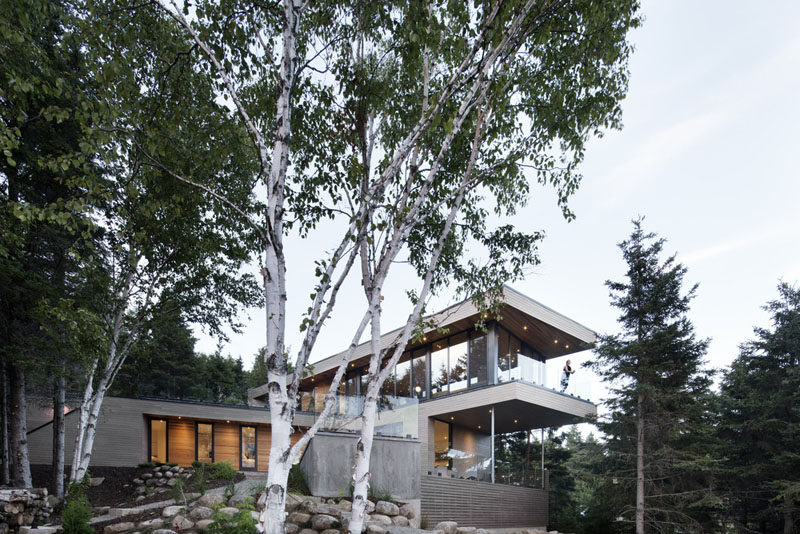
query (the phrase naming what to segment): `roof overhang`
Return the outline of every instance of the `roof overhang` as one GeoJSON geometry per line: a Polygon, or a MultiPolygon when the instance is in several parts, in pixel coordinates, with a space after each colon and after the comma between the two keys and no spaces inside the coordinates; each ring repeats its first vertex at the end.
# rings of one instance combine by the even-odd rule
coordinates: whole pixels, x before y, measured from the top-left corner
{"type": "Polygon", "coordinates": [[[596,417],[598,407],[589,401],[546,388],[521,382],[510,382],[431,400],[419,404],[420,418],[428,417],[470,428],[478,432],[487,433],[491,432],[491,418],[494,411],[495,433],[500,434],[533,429],[558,427],[587,421],[596,417]]]}

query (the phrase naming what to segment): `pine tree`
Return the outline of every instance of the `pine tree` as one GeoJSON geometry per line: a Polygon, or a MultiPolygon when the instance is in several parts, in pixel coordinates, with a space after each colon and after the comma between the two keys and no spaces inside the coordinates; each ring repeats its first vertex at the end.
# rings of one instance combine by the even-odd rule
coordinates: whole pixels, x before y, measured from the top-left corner
{"type": "Polygon", "coordinates": [[[739,355],[724,378],[721,398],[720,451],[724,459],[724,496],[733,521],[740,529],[749,531],[794,533],[800,506],[800,390],[800,288],[782,282],[778,287],[779,299],[770,302],[763,308],[772,314],[772,329],[755,328],[755,339],[743,344],[739,355]]]}
{"type": "Polygon", "coordinates": [[[634,497],[619,514],[629,521],[633,519],[637,534],[648,531],[673,532],[677,529],[699,530],[708,518],[705,513],[708,484],[704,479],[707,468],[707,406],[711,374],[701,368],[708,341],[697,339],[691,322],[687,316],[696,285],[684,293],[683,284],[686,268],[675,261],[675,257],[661,258],[665,240],[643,231],[641,218],[633,221],[634,230],[630,237],[619,245],[628,267],[625,282],[608,282],[612,306],[619,308],[621,333],[600,337],[595,360],[589,364],[608,384],[613,396],[606,401],[611,415],[598,426],[605,433],[613,471],[608,474],[618,480],[620,493],[634,497]]]}

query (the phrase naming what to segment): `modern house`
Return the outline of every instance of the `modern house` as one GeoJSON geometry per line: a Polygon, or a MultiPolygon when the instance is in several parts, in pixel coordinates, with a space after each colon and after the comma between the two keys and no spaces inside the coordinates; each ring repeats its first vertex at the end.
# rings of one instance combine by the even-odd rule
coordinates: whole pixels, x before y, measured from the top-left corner
{"type": "MultiPolygon", "coordinates": [[[[505,288],[502,307],[497,316],[483,316],[472,302],[465,301],[437,313],[425,323],[435,325],[406,347],[390,379],[383,385],[372,465],[372,484],[397,496],[421,500],[422,515],[432,522],[452,518],[464,524],[489,527],[545,525],[547,521],[547,483],[544,471],[501,473],[496,468],[493,443],[497,434],[562,426],[596,415],[596,406],[589,401],[560,391],[546,381],[546,361],[590,348],[595,341],[595,332],[510,288],[505,288]]],[[[189,464],[193,461],[230,461],[237,469],[266,471],[270,437],[266,385],[249,390],[249,406],[237,407],[175,401],[117,398],[107,398],[98,430],[93,461],[94,465],[134,465],[149,460],[189,464]]],[[[325,430],[312,440],[302,460],[313,492],[330,497],[347,491],[360,409],[369,357],[369,343],[358,346],[350,359],[346,376],[338,391],[335,412],[324,423],[325,430]]],[[[313,425],[343,354],[338,354],[313,364],[314,374],[303,381],[295,422],[297,430],[313,425]]],[[[50,463],[51,426],[47,422],[29,433],[32,463],[50,463]]],[[[67,417],[67,458],[74,429],[67,417]]],[[[390,345],[397,331],[382,336],[382,347],[390,345]]]]}

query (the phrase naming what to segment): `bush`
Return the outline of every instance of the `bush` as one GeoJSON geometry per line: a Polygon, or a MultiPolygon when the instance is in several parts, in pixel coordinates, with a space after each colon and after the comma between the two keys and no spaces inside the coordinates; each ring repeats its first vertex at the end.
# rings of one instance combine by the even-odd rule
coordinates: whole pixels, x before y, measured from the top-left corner
{"type": "Polygon", "coordinates": [[[287,485],[287,491],[304,495],[309,495],[311,494],[306,481],[305,475],[299,464],[295,464],[290,467],[287,485]]]}
{"type": "Polygon", "coordinates": [[[138,464],[138,467],[141,468],[149,468],[156,467],[156,462],[150,461],[151,462],[146,462],[138,464]]]}
{"type": "Polygon", "coordinates": [[[65,507],[62,513],[62,526],[63,534],[93,534],[94,530],[89,523],[92,516],[92,509],[88,500],[82,491],[73,489],[75,487],[71,488],[67,498],[65,507]]]}
{"type": "Polygon", "coordinates": [[[210,465],[211,474],[212,478],[217,479],[224,479],[231,480],[235,479],[236,475],[236,471],[231,463],[227,461],[222,461],[210,465]]]}
{"type": "Polygon", "coordinates": [[[180,477],[176,477],[173,485],[171,489],[173,499],[177,505],[180,501],[185,501],[184,492],[184,480],[180,477]]]}
{"type": "Polygon", "coordinates": [[[256,523],[250,513],[252,506],[242,507],[238,513],[234,516],[230,517],[225,514],[217,512],[211,518],[213,522],[209,524],[207,531],[210,534],[257,534],[256,523]]]}
{"type": "Polygon", "coordinates": [[[205,494],[206,490],[206,483],[207,477],[206,464],[201,464],[195,467],[194,473],[191,479],[192,486],[201,494],[205,494]]]}

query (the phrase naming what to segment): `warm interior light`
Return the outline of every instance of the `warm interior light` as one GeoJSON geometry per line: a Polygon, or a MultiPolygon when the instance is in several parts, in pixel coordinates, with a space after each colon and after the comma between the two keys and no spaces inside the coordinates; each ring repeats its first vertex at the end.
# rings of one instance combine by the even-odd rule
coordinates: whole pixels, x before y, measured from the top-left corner
{"type": "Polygon", "coordinates": [[[569,345],[565,345],[565,348],[568,349],[569,349],[569,345]]]}
{"type": "Polygon", "coordinates": [[[425,341],[427,341],[427,337],[425,336],[423,336],[422,340],[425,341]]]}
{"type": "Polygon", "coordinates": [[[526,326],[525,324],[523,327],[523,330],[527,330],[528,328],[527,324],[526,326]]]}
{"type": "Polygon", "coordinates": [[[557,338],[556,340],[555,338],[554,343],[557,344],[558,342],[557,338]]]}
{"type": "Polygon", "coordinates": [[[481,426],[480,425],[476,428],[481,429],[481,426]]]}
{"type": "Polygon", "coordinates": [[[516,419],[514,419],[514,423],[518,423],[518,420],[516,419]]]}
{"type": "Polygon", "coordinates": [[[450,419],[453,420],[454,420],[454,416],[451,416],[450,419]]]}
{"type": "Polygon", "coordinates": [[[491,408],[488,412],[488,413],[492,413],[492,412],[491,408]]]}
{"type": "Polygon", "coordinates": [[[230,423],[230,420],[226,420],[226,423],[230,423]]]}
{"type": "Polygon", "coordinates": [[[415,385],[415,392],[420,393],[421,391],[421,386],[417,385],[416,387],[415,385]]]}

